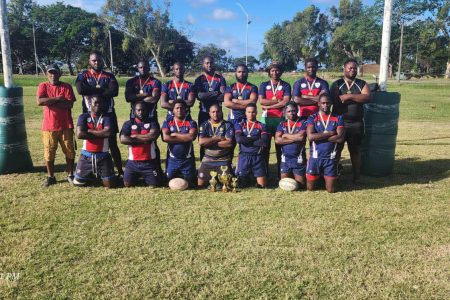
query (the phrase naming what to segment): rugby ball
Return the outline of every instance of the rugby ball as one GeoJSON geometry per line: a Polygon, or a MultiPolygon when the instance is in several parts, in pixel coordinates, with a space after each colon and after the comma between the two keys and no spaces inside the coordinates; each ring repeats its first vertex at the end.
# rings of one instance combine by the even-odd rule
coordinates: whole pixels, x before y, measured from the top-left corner
{"type": "Polygon", "coordinates": [[[189,184],[188,183],[185,179],[179,178],[172,178],[174,179],[170,180],[168,184],[170,189],[173,190],[179,190],[181,191],[187,189],[189,184]]]}
{"type": "Polygon", "coordinates": [[[279,181],[279,188],[285,191],[293,191],[297,190],[299,186],[298,185],[297,181],[291,178],[284,178],[279,181]]]}

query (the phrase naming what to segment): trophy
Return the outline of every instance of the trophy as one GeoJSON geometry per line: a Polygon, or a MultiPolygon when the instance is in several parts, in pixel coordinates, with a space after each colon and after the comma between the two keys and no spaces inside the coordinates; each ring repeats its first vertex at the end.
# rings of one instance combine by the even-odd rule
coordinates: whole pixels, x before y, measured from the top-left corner
{"type": "Polygon", "coordinates": [[[238,190],[237,191],[238,185],[238,178],[236,177],[234,177],[230,180],[232,180],[231,187],[232,185],[232,192],[236,193],[238,190]]]}
{"type": "Polygon", "coordinates": [[[230,183],[231,175],[229,174],[227,174],[228,166],[220,166],[222,173],[219,178],[219,179],[222,184],[222,191],[224,192],[228,192],[230,189],[230,183]]]}
{"type": "Polygon", "coordinates": [[[210,172],[211,178],[209,182],[210,184],[210,191],[212,192],[216,192],[216,186],[218,182],[217,177],[218,173],[216,171],[212,171],[210,172]]]}

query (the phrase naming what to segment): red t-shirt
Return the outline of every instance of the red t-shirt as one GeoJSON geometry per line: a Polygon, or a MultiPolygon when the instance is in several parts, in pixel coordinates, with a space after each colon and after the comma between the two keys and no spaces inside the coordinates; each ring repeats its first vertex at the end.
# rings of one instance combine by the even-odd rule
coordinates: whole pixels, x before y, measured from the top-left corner
{"type": "MultiPolygon", "coordinates": [[[[42,131],[58,131],[63,130],[69,128],[74,128],[71,113],[71,109],[59,108],[53,105],[49,106],[44,106],[43,114],[43,118],[42,131]]],[[[53,85],[48,82],[44,82],[39,84],[37,92],[37,98],[54,98],[59,96],[63,96],[67,101],[76,101],[71,85],[62,82],[58,85],[53,85]]]]}

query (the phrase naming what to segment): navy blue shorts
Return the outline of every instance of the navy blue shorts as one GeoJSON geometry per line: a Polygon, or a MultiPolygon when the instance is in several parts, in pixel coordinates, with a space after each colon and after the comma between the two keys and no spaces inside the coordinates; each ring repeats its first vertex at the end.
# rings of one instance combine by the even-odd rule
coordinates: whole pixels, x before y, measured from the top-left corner
{"type": "Polygon", "coordinates": [[[211,180],[211,176],[209,172],[214,171],[220,176],[223,172],[221,169],[221,166],[227,166],[228,168],[226,172],[224,173],[234,175],[233,173],[233,169],[231,161],[223,161],[221,162],[201,162],[201,164],[198,170],[198,177],[202,180],[207,181],[211,180]]]}
{"type": "Polygon", "coordinates": [[[282,156],[280,166],[280,173],[283,174],[288,174],[292,173],[293,175],[300,176],[304,176],[306,173],[306,167],[305,160],[304,158],[300,156],[300,160],[298,157],[287,157],[283,155],[282,156]]]}
{"type": "Polygon", "coordinates": [[[240,177],[244,177],[253,174],[254,177],[267,177],[267,167],[266,162],[262,155],[260,154],[255,155],[251,154],[240,153],[238,157],[236,174],[240,177]]]}
{"type": "Polygon", "coordinates": [[[143,178],[145,183],[150,186],[158,186],[159,182],[160,174],[158,173],[159,169],[158,167],[158,163],[156,159],[152,160],[140,161],[132,160],[128,160],[126,166],[123,180],[131,185],[135,185],[139,177],[143,178]]]}
{"type": "Polygon", "coordinates": [[[81,154],[77,163],[76,170],[74,175],[77,180],[81,182],[85,182],[91,179],[98,178],[105,180],[111,179],[115,177],[114,168],[111,156],[109,153],[105,154],[88,156],[81,154]]]}
{"type": "Polygon", "coordinates": [[[307,168],[307,172],[306,176],[308,180],[315,180],[319,178],[320,176],[329,177],[337,177],[337,166],[338,164],[336,160],[334,159],[314,158],[310,157],[308,161],[307,168]]]}
{"type": "Polygon", "coordinates": [[[178,159],[169,157],[167,158],[166,173],[167,179],[170,180],[174,178],[179,177],[183,178],[191,183],[196,176],[195,163],[195,159],[194,157],[183,159],[178,159]]]}

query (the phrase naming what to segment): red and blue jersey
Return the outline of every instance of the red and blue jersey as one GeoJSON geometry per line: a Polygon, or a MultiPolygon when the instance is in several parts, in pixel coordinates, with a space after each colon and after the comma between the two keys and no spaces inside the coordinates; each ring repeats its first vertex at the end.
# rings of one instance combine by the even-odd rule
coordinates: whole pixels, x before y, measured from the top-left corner
{"type": "MultiPolygon", "coordinates": [[[[176,101],[178,96],[180,96],[182,100],[186,102],[188,99],[189,94],[195,94],[195,90],[194,86],[191,82],[185,81],[181,83],[181,82],[176,83],[174,80],[170,80],[166,82],[168,83],[162,85],[162,94],[166,94],[168,95],[168,99],[171,100],[176,101]],[[177,89],[180,93],[178,95],[177,89]]],[[[170,108],[167,113],[167,118],[169,118],[173,117],[172,111],[170,108]]],[[[187,114],[190,114],[190,109],[191,108],[187,107],[187,114]]]]}
{"type": "MultiPolygon", "coordinates": [[[[99,84],[100,88],[104,88],[108,89],[111,81],[117,81],[115,77],[112,73],[104,71],[99,72],[95,71],[91,68],[88,69],[81,72],[76,78],[76,82],[81,82],[95,88],[96,88],[99,84]]],[[[105,113],[110,113],[114,112],[114,99],[111,97],[103,97],[103,107],[105,113]]],[[[83,113],[90,112],[91,110],[90,103],[86,96],[83,96],[82,107],[83,109],[83,113]]]]}
{"type": "MultiPolygon", "coordinates": [[[[136,76],[130,79],[126,82],[126,86],[127,90],[132,90],[135,94],[139,94],[141,92],[151,95],[153,94],[153,91],[161,91],[162,88],[161,81],[154,77],[150,75],[146,78],[141,78],[140,76],[136,76]]],[[[148,113],[148,118],[153,119],[157,119],[157,103],[153,103],[143,102],[146,106],[148,113]]],[[[131,105],[130,119],[134,118],[133,103],[131,105]]]]}
{"type": "MultiPolygon", "coordinates": [[[[297,121],[292,121],[288,120],[280,122],[278,126],[276,131],[285,134],[296,134],[306,130],[307,120],[300,117],[297,121]]],[[[281,146],[283,155],[288,158],[298,157],[305,154],[305,141],[301,142],[295,142],[281,146]]]]}
{"type": "MultiPolygon", "coordinates": [[[[336,109],[336,113],[341,114],[346,122],[362,122],[363,116],[364,114],[363,103],[359,103],[352,101],[347,101],[343,104],[341,101],[337,101],[337,103],[334,103],[336,109]]],[[[338,90],[339,95],[348,94],[361,94],[362,90],[367,83],[363,80],[359,79],[355,79],[353,84],[349,90],[343,78],[341,78],[333,83],[332,88],[338,90]]]]}
{"type": "MultiPolygon", "coordinates": [[[[219,74],[214,74],[214,76],[210,76],[209,74],[203,74],[196,78],[194,85],[197,93],[205,93],[210,92],[210,87],[213,91],[221,93],[221,88],[226,89],[226,81],[224,77],[219,74]]],[[[200,112],[209,112],[209,108],[215,101],[200,101],[200,112]]]]}
{"type": "MultiPolygon", "coordinates": [[[[285,96],[291,97],[291,88],[290,84],[282,80],[280,80],[278,84],[274,84],[273,87],[275,90],[275,94],[272,89],[272,85],[270,79],[269,81],[261,83],[259,90],[259,95],[266,99],[270,100],[275,96],[278,102],[282,101],[285,96]]],[[[277,108],[273,109],[264,110],[262,116],[270,118],[272,117],[279,118],[283,117],[283,108],[277,108]]]]}
{"type": "MultiPolygon", "coordinates": [[[[313,79],[306,76],[294,82],[293,91],[293,97],[310,96],[318,96],[322,92],[330,94],[328,82],[318,77],[313,79]]],[[[318,105],[299,105],[299,116],[306,117],[310,116],[314,113],[318,112],[318,105]]]]}
{"type": "MultiPolygon", "coordinates": [[[[232,99],[236,99],[240,100],[242,99],[238,99],[240,95],[243,99],[241,100],[246,100],[250,99],[250,95],[256,95],[258,94],[258,90],[256,86],[248,82],[246,84],[242,84],[237,82],[227,87],[225,94],[231,94],[232,98],[232,99]]],[[[242,110],[231,109],[228,116],[228,120],[236,120],[240,121],[244,119],[245,119],[245,110],[246,109],[242,110]]]]}
{"type": "MultiPolygon", "coordinates": [[[[130,136],[140,134],[142,135],[147,134],[152,130],[157,130],[158,132],[160,128],[158,123],[154,121],[142,121],[137,118],[134,118],[124,123],[120,135],[130,136]]],[[[129,151],[128,159],[135,161],[143,161],[152,160],[157,158],[156,141],[151,141],[153,142],[138,144],[128,145],[128,153],[129,151]]]]}
{"type": "MultiPolygon", "coordinates": [[[[322,133],[326,130],[327,131],[336,131],[338,127],[343,127],[344,125],[343,119],[342,115],[338,115],[332,114],[328,115],[324,114],[322,115],[323,121],[318,112],[308,117],[307,124],[308,127],[312,126],[315,133],[322,133]],[[329,117],[331,119],[328,121],[329,117]],[[325,124],[327,126],[325,129],[325,124]]],[[[336,153],[337,147],[337,143],[329,142],[328,139],[318,141],[314,141],[310,143],[310,156],[314,158],[318,158],[333,159],[334,157],[333,152],[336,153]]]]}
{"type": "MultiPolygon", "coordinates": [[[[84,113],[79,116],[77,124],[78,128],[79,126],[84,131],[88,131],[88,129],[92,129],[101,130],[107,127],[111,127],[110,118],[106,115],[102,115],[98,116],[94,114],[88,113],[84,113]]],[[[89,139],[83,140],[82,152],[93,153],[107,153],[109,150],[109,138],[97,138],[93,139],[89,139]]]]}
{"type": "MultiPolygon", "coordinates": [[[[239,134],[243,134],[245,136],[256,137],[260,138],[264,135],[271,135],[267,132],[265,124],[258,121],[253,122],[249,122],[246,120],[242,121],[242,122],[235,124],[235,135],[239,134]]],[[[251,154],[260,154],[263,148],[262,146],[255,146],[253,141],[248,143],[239,143],[240,149],[240,153],[251,154]]]]}
{"type": "MultiPolygon", "coordinates": [[[[177,121],[175,118],[167,120],[164,120],[162,127],[162,131],[169,133],[167,134],[176,133],[187,134],[193,129],[197,132],[197,124],[195,121],[186,119],[182,121],[177,121]]],[[[184,159],[194,157],[193,144],[192,142],[185,142],[183,143],[168,143],[168,155],[173,158],[180,159],[184,159]]]]}

